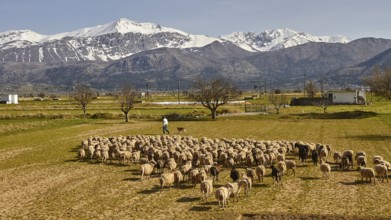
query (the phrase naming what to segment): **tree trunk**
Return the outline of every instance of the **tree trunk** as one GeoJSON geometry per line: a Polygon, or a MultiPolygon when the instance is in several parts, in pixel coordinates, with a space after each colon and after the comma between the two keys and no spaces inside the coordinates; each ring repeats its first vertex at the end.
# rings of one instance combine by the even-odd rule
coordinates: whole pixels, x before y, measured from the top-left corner
{"type": "Polygon", "coordinates": [[[128,112],[124,112],[125,116],[125,122],[128,122],[128,112]]]}
{"type": "Polygon", "coordinates": [[[211,109],[212,117],[212,119],[215,119],[217,114],[217,109],[211,109]]]}
{"type": "Polygon", "coordinates": [[[86,116],[86,106],[84,104],[82,107],[84,116],[86,116]]]}

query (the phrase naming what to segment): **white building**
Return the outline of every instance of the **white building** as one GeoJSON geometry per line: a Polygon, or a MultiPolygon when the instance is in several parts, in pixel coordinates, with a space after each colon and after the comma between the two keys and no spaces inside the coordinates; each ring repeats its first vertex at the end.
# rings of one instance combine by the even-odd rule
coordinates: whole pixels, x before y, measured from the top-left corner
{"type": "Polygon", "coordinates": [[[355,90],[353,91],[328,91],[327,93],[327,97],[329,101],[333,104],[360,104],[365,105],[366,103],[366,97],[365,90],[355,90]]]}
{"type": "Polygon", "coordinates": [[[18,95],[16,94],[10,94],[7,96],[5,96],[1,98],[0,102],[6,104],[18,104],[18,95]]]}

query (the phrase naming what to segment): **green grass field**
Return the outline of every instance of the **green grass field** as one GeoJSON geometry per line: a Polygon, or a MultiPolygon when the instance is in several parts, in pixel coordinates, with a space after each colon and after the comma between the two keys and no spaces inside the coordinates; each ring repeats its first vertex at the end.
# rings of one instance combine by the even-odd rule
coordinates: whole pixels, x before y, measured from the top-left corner
{"type": "MultiPolygon", "coordinates": [[[[174,113],[183,114],[199,111],[209,112],[199,106],[162,106],[140,105],[130,112],[133,116],[128,123],[124,123],[121,113],[111,100],[100,100],[90,106],[88,113],[92,115],[96,113],[110,113],[117,116],[112,118],[84,119],[78,106],[68,100],[35,102],[29,101],[21,101],[20,105],[0,105],[0,214],[0,219],[199,219],[257,219],[256,215],[261,215],[258,219],[284,218],[311,219],[315,215],[319,219],[358,219],[391,218],[391,183],[362,184],[358,171],[343,172],[338,170],[335,163],[329,180],[322,179],[319,167],[313,167],[310,163],[298,166],[295,176],[284,176],[282,187],[273,186],[271,178],[267,177],[262,185],[256,182],[248,199],[241,196],[239,202],[231,202],[228,208],[224,210],[219,208],[213,196],[206,202],[200,202],[199,186],[193,188],[185,184],[159,193],[157,188],[158,180],[156,176],[143,182],[139,182],[139,165],[131,165],[105,164],[77,161],[76,156],[81,140],[91,136],[144,135],[161,135],[161,115],[174,113]],[[62,115],[67,117],[49,117],[62,115]]],[[[219,116],[215,122],[207,118],[202,120],[170,121],[171,132],[175,134],[175,126],[187,127],[187,134],[194,137],[227,138],[248,138],[260,140],[300,140],[309,142],[330,144],[334,150],[342,151],[348,149],[366,151],[369,162],[374,155],[382,155],[386,160],[391,161],[391,103],[377,100],[371,106],[330,106],[326,115],[318,107],[294,107],[282,109],[280,115],[271,114],[219,116]]],[[[215,188],[229,181],[229,170],[224,170],[215,188]]],[[[243,111],[243,106],[226,106],[236,112],[243,111]]],[[[296,154],[287,156],[297,161],[296,154]]]]}

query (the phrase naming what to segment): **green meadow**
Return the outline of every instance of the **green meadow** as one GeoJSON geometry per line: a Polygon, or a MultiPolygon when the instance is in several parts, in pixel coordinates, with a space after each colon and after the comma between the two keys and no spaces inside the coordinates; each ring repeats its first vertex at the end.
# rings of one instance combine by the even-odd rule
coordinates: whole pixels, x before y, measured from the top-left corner
{"type": "MultiPolygon", "coordinates": [[[[103,164],[88,160],[80,162],[76,159],[81,140],[94,136],[106,137],[124,135],[161,135],[161,115],[173,116],[168,125],[172,135],[177,135],[176,126],[185,127],[187,131],[184,135],[196,137],[249,139],[264,140],[287,140],[331,144],[333,150],[341,151],[350,149],[354,151],[366,151],[369,163],[369,167],[373,167],[372,156],[379,155],[391,162],[391,103],[375,97],[371,105],[361,106],[347,105],[329,106],[325,114],[321,108],[312,106],[283,108],[278,116],[271,108],[267,113],[257,114],[244,114],[244,104],[236,104],[223,106],[216,120],[211,121],[208,110],[198,105],[159,105],[148,103],[148,101],[176,101],[175,97],[161,96],[136,105],[130,112],[130,121],[126,123],[116,101],[110,97],[101,97],[93,101],[87,108],[87,116],[83,117],[81,108],[72,100],[64,97],[59,100],[35,101],[31,99],[21,99],[19,105],[0,105],[0,219],[282,219],[391,219],[391,186],[389,182],[363,183],[356,166],[350,171],[340,171],[330,156],[327,160],[333,168],[329,179],[323,179],[319,166],[314,166],[309,162],[298,166],[295,176],[285,174],[282,186],[274,186],[271,177],[267,176],[263,183],[255,182],[249,197],[240,196],[239,202],[234,202],[231,197],[228,208],[221,210],[213,195],[205,202],[201,202],[199,185],[195,188],[185,183],[178,187],[166,188],[160,193],[158,187],[158,178],[155,174],[151,179],[139,182],[139,164],[121,165],[116,162],[103,164]]],[[[214,185],[215,189],[229,181],[229,169],[225,168],[220,175],[221,179],[214,185]]],[[[268,104],[266,100],[249,100],[254,104],[258,102],[268,104]]],[[[297,155],[288,155],[287,158],[298,160],[297,155]]]]}

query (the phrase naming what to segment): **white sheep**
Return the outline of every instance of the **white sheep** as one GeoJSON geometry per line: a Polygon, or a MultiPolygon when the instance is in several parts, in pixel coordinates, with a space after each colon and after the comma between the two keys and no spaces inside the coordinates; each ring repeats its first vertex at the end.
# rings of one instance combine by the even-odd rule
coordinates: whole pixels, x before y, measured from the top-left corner
{"type": "Polygon", "coordinates": [[[328,154],[328,150],[325,148],[321,148],[323,149],[320,149],[319,153],[318,157],[319,155],[319,159],[323,159],[324,157],[324,161],[327,161],[328,154]]]}
{"type": "Polygon", "coordinates": [[[361,166],[365,167],[367,165],[367,161],[366,156],[362,155],[358,155],[360,156],[357,156],[356,161],[357,166],[361,166]]]}
{"type": "Polygon", "coordinates": [[[107,149],[101,149],[101,161],[102,163],[107,162],[107,161],[109,158],[109,154],[107,149]]]}
{"type": "Polygon", "coordinates": [[[378,177],[378,178],[382,178],[382,182],[384,182],[384,178],[385,180],[386,178],[388,183],[388,171],[387,167],[383,164],[378,164],[376,165],[375,165],[374,169],[378,177]]]}
{"type": "Polygon", "coordinates": [[[196,182],[196,177],[198,174],[200,170],[198,169],[193,169],[189,171],[189,179],[188,177],[189,182],[193,183],[195,186],[196,182]]]}
{"type": "Polygon", "coordinates": [[[228,199],[230,196],[231,192],[227,187],[223,186],[223,187],[218,188],[215,193],[215,197],[218,201],[219,207],[220,205],[223,209],[228,206],[228,199]]]}
{"type": "Polygon", "coordinates": [[[277,168],[281,173],[283,175],[285,174],[287,170],[287,166],[285,162],[286,161],[279,161],[277,164],[277,168]]]}
{"type": "Polygon", "coordinates": [[[208,179],[203,181],[202,180],[200,188],[201,192],[201,200],[203,201],[207,201],[207,199],[209,196],[213,191],[213,181],[212,179],[208,179]]]}
{"type": "Polygon", "coordinates": [[[342,156],[341,152],[337,151],[334,151],[333,156],[334,162],[336,163],[340,163],[340,161],[342,157],[342,156]]]}
{"type": "Polygon", "coordinates": [[[331,168],[330,164],[324,162],[322,158],[320,161],[320,169],[322,173],[322,177],[328,179],[329,177],[329,173],[331,172],[331,168]]]}
{"type": "Polygon", "coordinates": [[[150,162],[152,163],[143,164],[141,165],[140,170],[141,175],[140,180],[141,182],[143,179],[144,175],[147,175],[149,179],[153,171],[155,166],[155,163],[150,162]]]}
{"type": "Polygon", "coordinates": [[[194,181],[194,186],[195,188],[197,183],[201,183],[203,181],[207,179],[207,174],[205,170],[204,169],[200,169],[198,173],[196,175],[194,181]]]}
{"type": "Polygon", "coordinates": [[[235,202],[235,197],[237,202],[238,200],[239,186],[237,182],[232,182],[234,183],[228,183],[224,186],[228,188],[231,193],[229,194],[233,195],[234,199],[235,202]]]}
{"type": "Polygon", "coordinates": [[[264,165],[258,165],[256,168],[256,174],[258,178],[258,182],[261,182],[261,179],[263,183],[263,178],[266,174],[266,170],[264,165]]]}
{"type": "Polygon", "coordinates": [[[285,160],[286,168],[288,173],[288,170],[292,170],[293,175],[295,176],[295,170],[297,166],[295,161],[293,160],[285,160]]]}
{"type": "Polygon", "coordinates": [[[383,161],[383,157],[379,155],[375,155],[373,158],[373,163],[375,164],[379,164],[383,161]]]}
{"type": "Polygon", "coordinates": [[[375,170],[372,168],[359,166],[361,177],[361,181],[364,182],[364,177],[367,182],[369,178],[369,183],[371,183],[372,182],[372,178],[373,178],[373,183],[377,182],[376,181],[375,176],[375,170]]]}
{"type": "Polygon", "coordinates": [[[252,182],[254,182],[254,179],[256,175],[256,171],[254,169],[250,168],[246,168],[246,176],[250,178],[251,178],[252,182]]]}
{"type": "Polygon", "coordinates": [[[79,161],[83,161],[86,156],[86,153],[84,149],[79,149],[78,153],[78,157],[79,161]]]}
{"type": "Polygon", "coordinates": [[[355,156],[355,158],[356,162],[359,156],[363,156],[366,157],[366,152],[362,151],[358,151],[355,156]]]}
{"type": "Polygon", "coordinates": [[[171,158],[167,161],[166,166],[170,171],[174,171],[176,169],[177,165],[177,164],[173,158],[171,158]]]}
{"type": "Polygon", "coordinates": [[[182,173],[178,170],[173,172],[174,174],[174,182],[178,187],[180,183],[181,182],[183,181],[183,177],[182,173]]]}
{"type": "Polygon", "coordinates": [[[238,190],[238,194],[239,194],[241,189],[243,188],[244,189],[244,193],[247,197],[248,196],[250,191],[251,191],[252,185],[252,179],[249,177],[244,173],[242,177],[242,181],[241,179],[238,184],[239,189],[238,190]]]}
{"type": "Polygon", "coordinates": [[[180,167],[180,171],[181,171],[184,177],[185,180],[185,177],[187,181],[189,178],[189,171],[191,170],[192,166],[191,161],[187,161],[185,164],[180,167]]]}
{"type": "Polygon", "coordinates": [[[159,190],[162,192],[164,186],[167,185],[169,186],[169,189],[171,189],[171,185],[175,182],[175,177],[174,173],[164,173],[160,176],[159,180],[161,189],[159,190]]]}
{"type": "Polygon", "coordinates": [[[363,182],[365,177],[365,181],[368,181],[369,178],[369,182],[370,184],[373,177],[374,184],[376,182],[375,177],[375,172],[373,168],[366,168],[365,166],[365,168],[361,166],[359,166],[361,177],[361,179],[363,182]]]}

